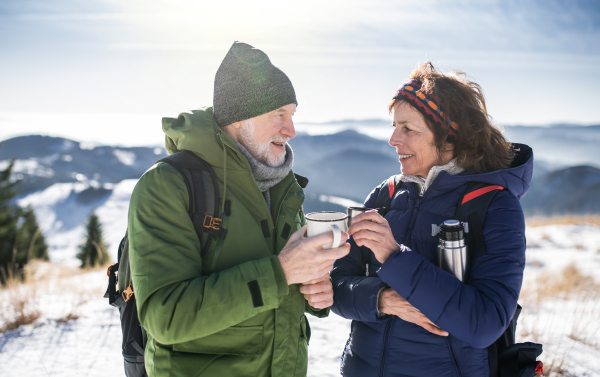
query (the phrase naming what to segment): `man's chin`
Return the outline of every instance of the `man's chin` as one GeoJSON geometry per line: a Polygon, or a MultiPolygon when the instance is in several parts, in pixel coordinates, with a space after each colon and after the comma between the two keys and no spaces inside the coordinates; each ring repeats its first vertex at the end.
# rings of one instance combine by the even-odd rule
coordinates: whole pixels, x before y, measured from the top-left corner
{"type": "Polygon", "coordinates": [[[273,153],[269,155],[267,159],[266,164],[272,167],[278,167],[284,164],[285,162],[286,153],[285,151],[281,154],[277,153],[277,154],[273,153]]]}

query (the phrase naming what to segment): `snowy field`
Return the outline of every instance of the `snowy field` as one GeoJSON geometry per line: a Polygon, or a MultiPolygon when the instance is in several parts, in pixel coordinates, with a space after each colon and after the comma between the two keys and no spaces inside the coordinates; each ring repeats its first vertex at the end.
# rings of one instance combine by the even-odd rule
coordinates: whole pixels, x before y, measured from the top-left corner
{"type": "MultiPolygon", "coordinates": [[[[15,316],[15,301],[26,301],[20,312],[38,313],[40,317],[34,323],[0,334],[0,377],[42,376],[122,376],[121,338],[118,311],[108,305],[107,300],[102,298],[106,285],[106,275],[104,271],[82,273],[65,265],[39,264],[35,269],[33,283],[10,289],[0,290],[0,328],[15,316]]],[[[600,227],[582,224],[568,225],[552,225],[528,228],[527,235],[528,245],[526,274],[521,301],[523,310],[518,327],[518,341],[535,341],[544,344],[544,352],[540,359],[544,361],[547,376],[600,376],[600,280],[596,277],[600,267],[600,227]]],[[[349,333],[349,322],[333,314],[327,319],[311,318],[312,336],[309,348],[309,376],[339,376],[339,359],[349,333]]]]}

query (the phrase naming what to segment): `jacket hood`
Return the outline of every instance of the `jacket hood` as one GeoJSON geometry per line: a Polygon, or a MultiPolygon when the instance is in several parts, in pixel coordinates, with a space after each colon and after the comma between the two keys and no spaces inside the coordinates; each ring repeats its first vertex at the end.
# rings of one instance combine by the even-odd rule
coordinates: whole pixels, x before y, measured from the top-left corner
{"type": "Polygon", "coordinates": [[[451,175],[446,172],[440,173],[439,180],[436,190],[447,190],[468,182],[473,181],[492,184],[501,186],[507,189],[519,199],[523,197],[528,191],[531,181],[533,169],[533,152],[531,148],[524,144],[513,144],[515,154],[511,166],[508,168],[480,174],[476,174],[472,171],[466,171],[457,175],[451,175]]]}
{"type": "Polygon", "coordinates": [[[205,107],[200,109],[180,113],[177,118],[166,117],[162,118],[162,128],[165,135],[165,142],[167,150],[171,154],[184,150],[188,150],[194,152],[211,165],[217,167],[223,167],[224,163],[224,146],[226,145],[238,155],[234,160],[243,166],[248,164],[246,160],[239,151],[232,138],[218,126],[214,118],[212,107],[205,107]]]}

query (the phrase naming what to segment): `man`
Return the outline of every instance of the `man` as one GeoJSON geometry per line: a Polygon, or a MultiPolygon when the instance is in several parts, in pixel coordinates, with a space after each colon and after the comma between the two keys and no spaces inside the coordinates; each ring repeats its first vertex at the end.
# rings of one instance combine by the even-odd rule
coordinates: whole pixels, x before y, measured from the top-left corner
{"type": "Polygon", "coordinates": [[[333,301],[332,289],[328,274],[334,261],[350,252],[348,245],[323,251],[321,246],[331,242],[331,234],[305,238],[305,221],[301,207],[304,195],[297,178],[291,170],[294,156],[287,141],[295,136],[292,118],[297,105],[294,89],[288,77],[271,63],[265,53],[246,44],[235,42],[228,52],[215,77],[214,106],[180,114],[178,118],[162,118],[167,148],[171,154],[183,150],[193,151],[212,166],[218,182],[223,227],[227,232],[224,239],[214,238],[201,257],[200,244],[188,214],[188,193],[182,177],[170,164],[158,163],[143,175],[133,192],[129,212],[129,235],[131,268],[140,321],[149,334],[145,354],[146,371],[151,376],[306,376],[307,348],[310,331],[304,312],[321,317],[326,316],[333,301]]]}

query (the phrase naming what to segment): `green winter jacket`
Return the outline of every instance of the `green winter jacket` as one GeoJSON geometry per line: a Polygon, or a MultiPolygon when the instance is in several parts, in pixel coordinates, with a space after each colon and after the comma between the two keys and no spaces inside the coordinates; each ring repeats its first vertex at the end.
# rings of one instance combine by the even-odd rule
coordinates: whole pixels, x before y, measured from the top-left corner
{"type": "Polygon", "coordinates": [[[305,223],[301,208],[304,194],[293,173],[271,189],[271,212],[253,177],[248,161],[239,151],[231,137],[216,125],[210,107],[180,114],[178,118],[162,118],[167,148],[171,154],[181,150],[193,151],[211,165],[218,181],[221,211],[226,201],[230,201],[230,215],[223,218],[222,225],[228,232],[224,240],[213,239],[207,253],[201,257],[199,241],[188,213],[189,198],[183,178],[169,164],[159,163],[147,171],[137,183],[130,202],[128,230],[132,278],[140,321],[149,334],[144,359],[149,376],[236,376],[305,376],[307,368],[307,347],[311,332],[304,311],[323,318],[329,310],[315,310],[308,305],[297,285],[288,286],[277,256],[291,235],[305,223]],[[252,297],[250,286],[258,285],[259,297],[252,297]]]}

